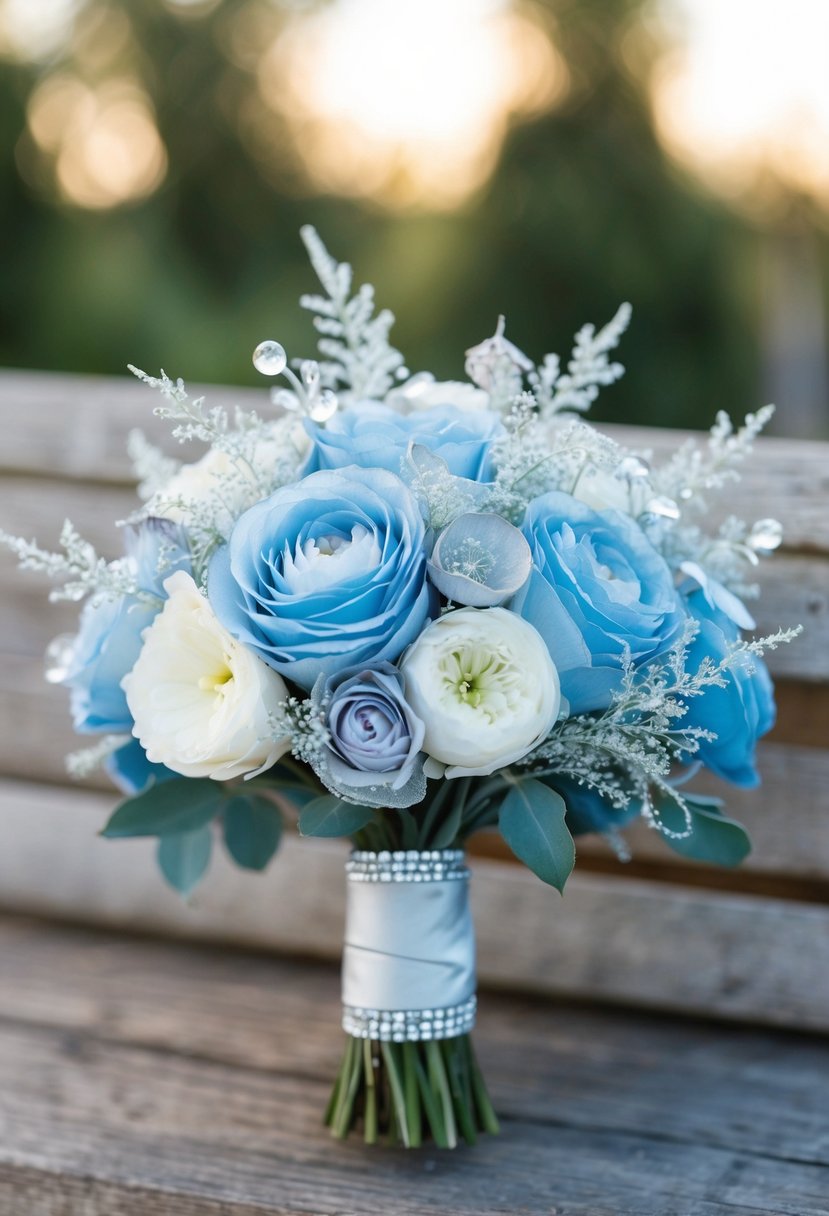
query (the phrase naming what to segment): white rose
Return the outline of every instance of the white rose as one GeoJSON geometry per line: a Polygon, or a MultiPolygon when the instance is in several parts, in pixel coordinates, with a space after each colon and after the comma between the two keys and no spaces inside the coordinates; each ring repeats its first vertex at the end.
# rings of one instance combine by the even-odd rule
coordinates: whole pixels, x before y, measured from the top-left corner
{"type": "Polygon", "coordinates": [[[212,507],[215,514],[211,521],[223,535],[228,535],[237,517],[265,495],[269,487],[273,469],[283,461],[287,449],[294,454],[297,471],[310,445],[310,439],[298,419],[291,418],[275,420],[270,429],[272,437],[262,439],[257,443],[251,464],[235,460],[222,449],[213,447],[199,460],[183,465],[147,505],[148,512],[186,525],[193,513],[202,514],[201,508],[212,507]]]}
{"type": "Polygon", "coordinates": [[[463,411],[486,410],[490,408],[490,398],[488,393],[472,384],[467,382],[448,381],[444,382],[435,381],[429,373],[419,373],[403,385],[392,391],[387,399],[389,405],[403,413],[407,413],[427,409],[438,406],[451,406],[463,411]]]}
{"type": "Polygon", "coordinates": [[[143,647],[135,666],[122,682],[134,723],[133,731],[152,762],[160,763],[185,776],[226,780],[270,767],[290,748],[288,737],[274,739],[268,715],[276,713],[289,694],[281,677],[247,649],[222,626],[189,574],[178,570],[164,582],[169,599],[144,635],[143,647]]]}
{"type": "Polygon", "coordinates": [[[428,626],[405,655],[401,665],[407,700],[426,726],[424,749],[431,758],[447,766],[446,778],[487,775],[521,758],[547,735],[559,713],[561,698],[558,675],[543,639],[532,625],[505,608],[466,608],[446,614],[428,626]]]}
{"type": "Polygon", "coordinates": [[[644,511],[647,503],[655,494],[645,466],[634,457],[624,458],[636,472],[632,477],[625,472],[625,461],[616,469],[591,469],[581,474],[571,492],[573,496],[592,509],[598,511],[614,509],[636,518],[644,511]]]}

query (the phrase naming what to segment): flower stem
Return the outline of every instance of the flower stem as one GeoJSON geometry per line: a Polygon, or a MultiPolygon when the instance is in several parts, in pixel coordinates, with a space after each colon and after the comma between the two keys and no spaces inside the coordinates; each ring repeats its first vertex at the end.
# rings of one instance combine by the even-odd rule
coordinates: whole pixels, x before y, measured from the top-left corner
{"type": "Polygon", "coordinates": [[[377,1143],[378,1128],[377,1089],[372,1044],[367,1038],[363,1043],[363,1061],[365,1084],[364,1129],[364,1139],[367,1144],[377,1143]]]}
{"type": "Polygon", "coordinates": [[[481,1132],[498,1132],[498,1125],[468,1034],[445,1040],[381,1042],[347,1036],[344,1055],[324,1119],[334,1136],[343,1139],[360,1126],[366,1144],[374,1144],[382,1139],[414,1149],[430,1138],[437,1148],[454,1149],[461,1139],[473,1145],[481,1132]]]}

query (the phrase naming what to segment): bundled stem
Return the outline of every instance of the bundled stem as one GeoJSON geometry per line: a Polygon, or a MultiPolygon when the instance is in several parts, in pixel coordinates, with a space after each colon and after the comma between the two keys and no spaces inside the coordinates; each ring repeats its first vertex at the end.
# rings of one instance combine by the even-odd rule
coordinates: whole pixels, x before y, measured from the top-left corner
{"type": "Polygon", "coordinates": [[[453,1038],[415,1042],[383,1042],[347,1036],[345,1051],[324,1118],[333,1136],[343,1139],[360,1126],[366,1143],[374,1144],[381,1138],[415,1149],[429,1136],[438,1148],[455,1148],[461,1139],[473,1145],[481,1132],[498,1134],[498,1122],[478,1066],[470,1034],[453,1038]]]}

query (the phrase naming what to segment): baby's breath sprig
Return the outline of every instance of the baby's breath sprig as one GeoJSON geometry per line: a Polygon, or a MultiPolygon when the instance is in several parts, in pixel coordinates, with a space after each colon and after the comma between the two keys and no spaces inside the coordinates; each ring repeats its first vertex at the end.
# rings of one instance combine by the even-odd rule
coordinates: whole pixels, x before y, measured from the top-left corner
{"type": "Polygon", "coordinates": [[[42,572],[51,578],[63,580],[62,585],[52,589],[49,597],[51,601],[79,601],[90,595],[114,600],[123,595],[132,595],[149,600],[156,598],[138,589],[133,564],[125,557],[109,562],[98,556],[93,545],[82,537],[70,521],[66,519],[61,530],[59,541],[62,552],[54,552],[43,549],[33,541],[29,541],[0,530],[0,543],[14,553],[21,569],[42,572]]]}

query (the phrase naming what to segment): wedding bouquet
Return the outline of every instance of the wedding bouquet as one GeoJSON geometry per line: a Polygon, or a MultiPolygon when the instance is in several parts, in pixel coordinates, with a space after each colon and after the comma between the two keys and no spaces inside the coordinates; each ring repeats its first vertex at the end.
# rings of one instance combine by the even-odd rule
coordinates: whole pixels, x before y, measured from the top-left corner
{"type": "Polygon", "coordinates": [[[750,415],[738,430],[720,413],[706,445],[687,444],[659,468],[582,420],[601,387],[623,374],[610,356],[629,319],[627,305],[601,330],[581,329],[566,371],[552,354],[536,365],[505,337],[502,318],[494,336],[467,352],[463,384],[410,373],[389,341],[392,314],[375,310],[370,286],[352,293],[351,267],[333,261],[312,228],[302,232],[323,293],[302,298],[318,329],[320,360],[290,364],[277,341],[262,342],[253,355],[259,372],[285,378],[264,415],[208,407],[176,381],[131,370],[162,395],[157,410],[179,440],[208,446],[193,463],[173,462],[136,433],[129,439],[143,504],[123,526],[125,555],[108,563],[66,522],[58,554],[4,534],[22,564],[63,579],[55,597],[84,601],[78,632],[50,646],[47,678],[69,687],[75,728],[99,741],[68,760],[77,775],[100,763],[128,795],[103,829],[106,837],[158,836],[158,864],[171,885],[188,894],[204,874],[217,836],[240,867],[263,870],[278,847],[284,816],[296,816],[301,835],[351,838],[343,977],[344,1058],[325,1119],[338,1137],[359,1124],[368,1143],[384,1137],[416,1147],[426,1135],[445,1148],[498,1127],[469,1039],[475,1016],[475,955],[463,848],[473,832],[496,828],[519,860],[561,892],[575,861],[573,835],[602,831],[625,857],[621,828],[639,815],[684,856],[735,865],[750,849],[745,829],[684,783],[701,766],[740,786],[756,785],[755,744],[774,721],[772,685],[761,655],[797,631],[750,639],[750,569],[782,540],[775,520],[705,527],[706,497],[730,483],[772,410],[750,415]]]}

